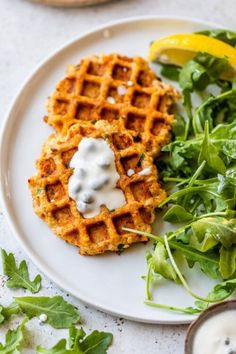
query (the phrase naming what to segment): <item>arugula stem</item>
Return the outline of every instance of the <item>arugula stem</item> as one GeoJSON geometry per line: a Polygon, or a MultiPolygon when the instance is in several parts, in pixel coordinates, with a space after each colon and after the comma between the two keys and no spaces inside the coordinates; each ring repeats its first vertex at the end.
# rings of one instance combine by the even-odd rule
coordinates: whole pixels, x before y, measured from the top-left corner
{"type": "MultiPolygon", "coordinates": [[[[209,261],[218,265],[219,263],[220,262],[216,259],[211,258],[207,256],[207,254],[202,252],[198,250],[196,250],[188,246],[180,244],[177,242],[168,240],[169,244],[172,249],[178,250],[187,255],[188,255],[192,256],[197,254],[200,259],[207,261],[209,261]]],[[[164,238],[144,231],[140,231],[135,229],[127,228],[123,227],[122,229],[129,232],[135,233],[141,235],[146,236],[156,241],[160,242],[164,245],[165,245],[164,238]]],[[[192,224],[188,224],[189,227],[192,224]]]]}
{"type": "Polygon", "coordinates": [[[227,216],[228,212],[226,211],[224,212],[215,212],[204,214],[201,215],[195,218],[195,220],[198,220],[204,218],[215,216],[227,216]]]}
{"type": "Polygon", "coordinates": [[[191,94],[189,90],[186,90],[183,92],[184,100],[183,104],[186,110],[187,115],[187,119],[188,118],[185,126],[184,139],[185,140],[187,140],[190,128],[191,123],[193,118],[192,109],[192,107],[191,94]]]}
{"type": "Polygon", "coordinates": [[[194,212],[201,203],[201,201],[200,197],[198,197],[192,207],[189,211],[192,215],[194,212]]]}
{"type": "Polygon", "coordinates": [[[172,194],[161,203],[159,204],[159,208],[161,208],[171,200],[185,195],[192,192],[201,191],[208,193],[218,198],[219,198],[223,199],[224,198],[220,195],[204,188],[204,186],[197,186],[195,187],[188,187],[184,189],[178,191],[172,194]]]}
{"type": "Polygon", "coordinates": [[[195,183],[195,182],[201,173],[204,168],[206,164],[206,162],[204,159],[201,164],[197,169],[193,175],[190,179],[189,183],[188,184],[189,187],[192,187],[195,183]]]}
{"type": "Polygon", "coordinates": [[[163,180],[165,182],[182,182],[186,181],[186,183],[189,179],[190,178],[185,179],[187,178],[182,178],[168,177],[164,177],[163,180]]]}
{"type": "MultiPolygon", "coordinates": [[[[206,164],[206,162],[204,159],[201,164],[197,169],[193,175],[190,179],[188,185],[188,187],[192,187],[204,168],[206,164]]],[[[187,200],[187,195],[185,195],[183,199],[182,205],[185,209],[185,207],[187,200]]]]}
{"type": "Polygon", "coordinates": [[[191,227],[192,223],[192,222],[190,223],[185,225],[179,228],[168,237],[168,241],[171,240],[179,234],[186,230],[187,228],[191,227]]]}
{"type": "MultiPolygon", "coordinates": [[[[151,301],[144,301],[144,305],[145,304],[152,307],[165,309],[173,311],[180,313],[190,314],[194,314],[192,309],[190,308],[183,308],[171,306],[151,301]]],[[[200,309],[199,312],[201,312],[200,309]]]]}
{"type": "Polygon", "coordinates": [[[148,265],[148,269],[146,279],[146,297],[148,300],[152,300],[152,295],[150,289],[150,281],[152,269],[152,266],[151,261],[148,265]]]}
{"type": "MultiPolygon", "coordinates": [[[[213,303],[222,301],[222,299],[216,300],[218,299],[210,300],[212,299],[202,297],[194,293],[184,278],[175,261],[170,249],[167,237],[168,236],[164,235],[164,240],[166,249],[171,263],[182,284],[188,293],[195,298],[201,301],[210,303],[209,302],[213,303]]],[[[225,296],[228,297],[228,296],[229,295],[225,296]]]]}

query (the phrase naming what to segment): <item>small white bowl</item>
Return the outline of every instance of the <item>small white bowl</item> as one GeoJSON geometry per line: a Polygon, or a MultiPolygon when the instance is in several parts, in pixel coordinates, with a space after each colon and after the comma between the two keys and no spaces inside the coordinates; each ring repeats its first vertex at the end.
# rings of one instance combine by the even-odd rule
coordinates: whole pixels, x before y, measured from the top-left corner
{"type": "Polygon", "coordinates": [[[230,310],[235,310],[236,308],[236,300],[229,300],[231,301],[227,301],[216,304],[211,306],[206,310],[202,313],[200,315],[196,320],[192,322],[188,329],[186,338],[185,343],[185,354],[193,354],[193,345],[195,336],[198,330],[206,320],[222,312],[230,310]]]}

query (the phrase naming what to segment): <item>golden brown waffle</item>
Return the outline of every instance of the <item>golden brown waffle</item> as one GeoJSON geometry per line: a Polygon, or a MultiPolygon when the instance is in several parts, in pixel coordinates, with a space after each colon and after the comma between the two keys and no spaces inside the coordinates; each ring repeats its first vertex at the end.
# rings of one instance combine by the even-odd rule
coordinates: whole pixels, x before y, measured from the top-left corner
{"type": "Polygon", "coordinates": [[[133,243],[147,241],[147,238],[136,234],[125,232],[122,228],[127,227],[145,231],[150,231],[154,216],[154,210],[165,197],[165,192],[160,186],[156,168],[151,157],[147,155],[142,145],[133,142],[133,136],[127,131],[121,132],[110,125],[108,129],[106,124],[99,122],[96,126],[86,123],[73,125],[64,136],[51,135],[43,147],[40,158],[36,163],[38,174],[29,179],[29,185],[32,193],[35,212],[42,218],[57,235],[66,241],[79,247],[81,254],[94,255],[108,251],[118,251],[122,248],[126,248],[133,243]],[[75,201],[68,197],[68,179],[73,172],[69,165],[70,160],[76,151],[79,143],[83,136],[106,139],[114,152],[116,165],[120,178],[117,185],[125,193],[126,204],[122,207],[110,211],[102,205],[100,214],[91,218],[84,218],[77,209],[75,201]],[[146,176],[142,176],[137,173],[147,167],[151,167],[151,173],[146,176]],[[135,173],[131,177],[127,176],[127,169],[133,169],[135,173]]]}
{"type": "Polygon", "coordinates": [[[45,119],[58,133],[66,134],[70,126],[87,121],[93,124],[97,121],[102,120],[111,123],[116,123],[120,131],[127,130],[131,133],[136,141],[141,141],[148,153],[153,156],[157,155],[163,145],[167,143],[170,137],[171,125],[174,118],[170,113],[170,108],[177,99],[178,95],[177,91],[171,86],[160,81],[149,67],[146,61],[139,57],[130,58],[116,54],[99,56],[94,56],[83,59],[79,65],[69,67],[67,76],[58,84],[55,91],[49,99],[47,104],[49,114],[45,119]]]}

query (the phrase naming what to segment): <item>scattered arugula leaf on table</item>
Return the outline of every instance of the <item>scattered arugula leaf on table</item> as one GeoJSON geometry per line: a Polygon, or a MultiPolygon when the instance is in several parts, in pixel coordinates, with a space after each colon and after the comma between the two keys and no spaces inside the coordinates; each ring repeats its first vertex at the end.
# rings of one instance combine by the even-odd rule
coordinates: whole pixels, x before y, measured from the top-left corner
{"type": "Polygon", "coordinates": [[[21,261],[19,267],[17,267],[14,255],[11,253],[7,254],[7,253],[3,248],[1,251],[2,258],[3,272],[8,278],[7,282],[6,283],[7,287],[12,288],[17,288],[15,289],[23,288],[28,290],[32,292],[32,293],[36,293],[40,290],[41,286],[41,276],[39,275],[36,276],[32,282],[29,277],[28,268],[25,260],[21,261]]]}
{"type": "Polygon", "coordinates": [[[112,342],[113,338],[111,333],[104,332],[100,332],[96,330],[91,333],[91,334],[86,336],[86,334],[82,328],[78,330],[75,326],[71,326],[69,330],[69,338],[67,341],[64,339],[60,340],[56,345],[49,349],[44,348],[41,346],[37,346],[37,353],[48,354],[106,354],[108,349],[112,342]]]}
{"type": "Polygon", "coordinates": [[[28,320],[26,319],[24,319],[20,325],[14,330],[8,330],[8,331],[5,338],[5,344],[0,343],[0,354],[19,354],[21,353],[20,348],[24,338],[24,334],[25,324],[26,324],[28,320]]]}
{"type": "Polygon", "coordinates": [[[1,305],[0,306],[0,324],[4,323],[7,320],[13,315],[16,315],[20,313],[21,312],[19,306],[14,302],[9,305],[10,306],[5,307],[1,305]]]}
{"type": "Polygon", "coordinates": [[[53,327],[58,329],[63,328],[69,328],[73,324],[78,323],[80,319],[80,315],[76,308],[72,305],[65,301],[62,296],[47,297],[45,296],[38,297],[38,296],[31,297],[15,297],[15,301],[23,313],[30,319],[33,317],[37,317],[44,313],[47,317],[47,321],[44,321],[53,327]]]}

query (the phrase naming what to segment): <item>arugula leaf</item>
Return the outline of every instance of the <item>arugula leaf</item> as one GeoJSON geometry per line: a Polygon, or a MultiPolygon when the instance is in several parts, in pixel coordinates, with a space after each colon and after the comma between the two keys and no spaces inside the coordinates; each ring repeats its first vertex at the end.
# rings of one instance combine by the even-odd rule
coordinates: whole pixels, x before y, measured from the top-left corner
{"type": "Polygon", "coordinates": [[[205,89],[209,84],[210,82],[210,78],[206,70],[201,64],[197,62],[193,59],[188,61],[180,72],[179,79],[179,84],[183,91],[188,90],[189,92],[193,92],[194,90],[201,91],[205,89]]]}
{"type": "Polygon", "coordinates": [[[236,278],[234,279],[227,280],[216,285],[213,289],[208,295],[207,297],[209,300],[217,302],[222,301],[229,297],[231,295],[232,295],[236,288],[236,278]]]}
{"type": "Polygon", "coordinates": [[[80,346],[83,353],[92,354],[101,354],[106,353],[108,349],[112,342],[112,334],[104,332],[99,332],[95,330],[81,342],[80,346]]]}
{"type": "MultiPolygon", "coordinates": [[[[173,250],[179,251],[180,253],[184,255],[187,261],[190,262],[190,265],[193,266],[195,262],[198,262],[203,272],[213,278],[217,278],[218,274],[219,266],[219,257],[216,253],[211,251],[207,252],[202,252],[193,247],[182,243],[183,242],[178,242],[170,240],[169,239],[177,235],[180,232],[177,230],[176,232],[170,233],[169,237],[168,242],[169,247],[173,250]]],[[[133,229],[123,228],[125,230],[130,232],[134,232],[141,235],[147,236],[155,240],[157,245],[158,243],[165,244],[164,240],[162,237],[145,232],[133,229]]],[[[152,261],[151,253],[148,253],[148,265],[150,265],[152,261]]],[[[192,224],[185,226],[186,229],[192,224]]],[[[149,299],[152,297],[150,296],[147,298],[149,299]]],[[[159,270],[156,268],[156,272],[159,270]]],[[[164,234],[164,239],[166,236],[164,234]]],[[[183,230],[183,228],[180,229],[183,230]]]]}
{"type": "Polygon", "coordinates": [[[185,128],[185,124],[186,126],[185,120],[183,116],[177,113],[175,113],[175,119],[172,126],[172,130],[174,135],[176,139],[182,139],[184,138],[185,128]]]}
{"type": "Polygon", "coordinates": [[[204,129],[205,122],[208,121],[210,132],[216,124],[225,123],[230,123],[234,121],[236,117],[236,90],[233,89],[222,93],[217,96],[211,96],[202,103],[196,110],[193,117],[193,126],[195,134],[203,133],[204,129]]]}
{"type": "Polygon", "coordinates": [[[178,278],[176,273],[172,266],[168,261],[168,255],[166,251],[165,246],[160,242],[159,241],[156,245],[152,259],[152,267],[154,272],[159,274],[163,276],[164,278],[169,279],[176,281],[178,281],[178,278]]]}
{"type": "Polygon", "coordinates": [[[195,33],[200,34],[208,36],[222,41],[234,47],[236,47],[236,33],[229,30],[219,29],[216,29],[212,30],[206,30],[198,32],[195,33]]]}
{"type": "Polygon", "coordinates": [[[24,260],[20,263],[19,268],[17,268],[15,258],[13,254],[12,253],[8,254],[6,252],[3,248],[1,251],[2,259],[3,271],[4,275],[8,276],[9,278],[6,283],[7,287],[12,288],[17,288],[15,289],[22,288],[27,289],[33,293],[37,293],[40,290],[41,286],[41,276],[39,275],[38,274],[32,282],[29,278],[28,268],[25,260],[24,260]]]}
{"type": "Polygon", "coordinates": [[[220,250],[220,259],[219,266],[220,272],[223,278],[224,279],[228,279],[233,276],[236,270],[236,246],[234,246],[228,249],[222,246],[220,250]]]}
{"type": "Polygon", "coordinates": [[[214,146],[210,139],[209,134],[209,128],[208,121],[205,121],[205,126],[204,137],[198,160],[199,163],[203,162],[201,161],[206,161],[207,165],[214,170],[220,173],[224,173],[226,170],[225,164],[224,164],[223,160],[219,157],[219,153],[217,147],[214,146]]]}
{"type": "Polygon", "coordinates": [[[18,305],[14,302],[13,303],[6,307],[4,307],[0,305],[0,324],[4,322],[9,319],[12,315],[21,313],[20,312],[20,309],[18,305]]]}
{"type": "MultiPolygon", "coordinates": [[[[68,353],[75,354],[76,352],[67,350],[66,347],[67,344],[65,339],[61,339],[56,345],[49,349],[44,348],[41,346],[37,346],[36,351],[37,349],[37,353],[48,354],[66,354],[68,353]]],[[[81,352],[79,352],[77,353],[81,354],[81,352]]]]}
{"type": "Polygon", "coordinates": [[[180,205],[173,205],[172,207],[168,209],[166,213],[164,214],[163,219],[166,221],[174,223],[179,223],[192,220],[193,219],[193,215],[187,211],[186,210],[185,208],[180,205]]]}
{"type": "Polygon", "coordinates": [[[62,296],[46,297],[16,297],[15,300],[16,304],[18,305],[23,313],[27,315],[27,317],[31,319],[33,317],[39,316],[42,314],[46,314],[47,318],[45,322],[51,325],[52,327],[60,329],[61,328],[69,328],[73,324],[78,323],[80,319],[80,315],[74,306],[68,303],[64,300],[62,296]]]}
{"type": "Polygon", "coordinates": [[[78,329],[72,325],[69,330],[69,338],[67,342],[65,339],[60,340],[54,347],[50,349],[46,349],[40,346],[37,347],[37,352],[44,354],[102,354],[106,354],[109,347],[112,343],[113,337],[111,333],[104,332],[100,332],[96,330],[91,333],[90,335],[86,336],[86,335],[82,328],[78,329]]]}
{"type": "Polygon", "coordinates": [[[174,65],[168,64],[161,64],[162,68],[161,71],[161,75],[166,78],[173,81],[177,81],[179,80],[179,76],[181,68],[174,65]]]}
{"type": "Polygon", "coordinates": [[[214,239],[216,243],[212,246],[220,242],[225,248],[230,248],[234,244],[236,244],[236,219],[232,219],[228,220],[226,218],[218,217],[208,217],[195,221],[191,226],[194,234],[197,238],[199,242],[205,242],[205,237],[209,238],[210,237],[214,239]]]}
{"type": "Polygon", "coordinates": [[[8,331],[5,338],[5,344],[0,343],[0,354],[20,354],[20,347],[24,338],[24,332],[25,324],[27,323],[27,319],[24,319],[20,325],[14,330],[8,330],[8,331]]]}
{"type": "Polygon", "coordinates": [[[226,72],[230,71],[231,73],[229,62],[228,64],[228,60],[226,57],[224,58],[215,57],[208,53],[206,53],[198,52],[194,58],[194,61],[201,65],[206,71],[210,79],[211,84],[212,83],[216,82],[218,84],[220,83],[216,81],[226,72]]]}
{"type": "Polygon", "coordinates": [[[218,58],[211,55],[207,53],[198,53],[194,58],[190,60],[185,64],[180,72],[179,79],[179,84],[183,91],[188,89],[190,92],[197,91],[201,91],[205,90],[208,85],[212,83],[216,83],[225,72],[230,70],[227,58],[218,58]]]}

